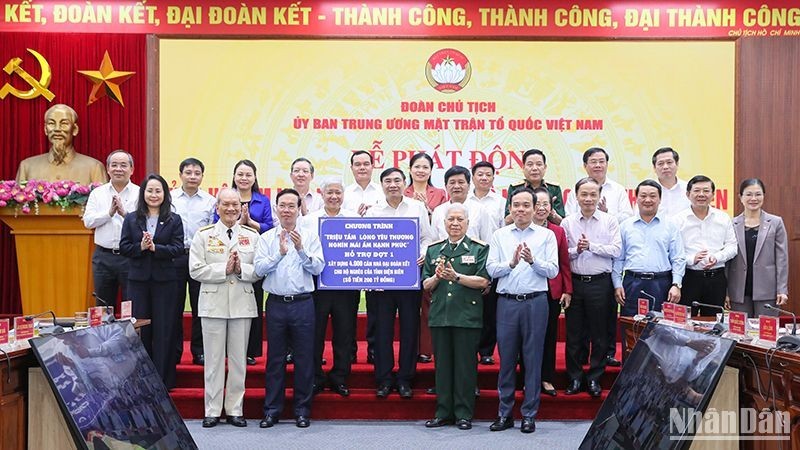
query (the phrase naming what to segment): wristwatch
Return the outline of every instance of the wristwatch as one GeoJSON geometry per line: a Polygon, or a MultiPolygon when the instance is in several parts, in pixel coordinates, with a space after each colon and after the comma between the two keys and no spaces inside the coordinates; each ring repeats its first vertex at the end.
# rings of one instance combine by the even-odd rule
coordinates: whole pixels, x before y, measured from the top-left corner
{"type": "Polygon", "coordinates": [[[455,280],[457,283],[460,282],[461,277],[460,274],[456,274],[455,280]]]}
{"type": "Polygon", "coordinates": [[[680,289],[682,288],[681,284],[677,283],[672,283],[671,286],[676,287],[680,289]]]}

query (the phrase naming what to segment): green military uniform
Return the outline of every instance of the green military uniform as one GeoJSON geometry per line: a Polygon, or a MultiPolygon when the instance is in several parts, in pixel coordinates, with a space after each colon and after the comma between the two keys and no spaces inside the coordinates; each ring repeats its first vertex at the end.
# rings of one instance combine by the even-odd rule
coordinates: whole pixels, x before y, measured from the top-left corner
{"type": "MultiPolygon", "coordinates": [[[[437,393],[437,408],[435,417],[448,420],[472,419],[475,401],[474,391],[477,384],[477,354],[482,324],[482,290],[465,287],[457,281],[440,280],[432,292],[429,316],[429,322],[435,350],[435,382],[437,393]]],[[[440,258],[448,261],[459,275],[475,275],[490,279],[485,267],[488,254],[488,245],[465,236],[455,249],[448,239],[431,244],[426,253],[423,275],[423,280],[433,276],[440,258]]]]}
{"type": "MultiPolygon", "coordinates": [[[[566,216],[564,207],[562,191],[559,185],[548,183],[543,181],[541,185],[548,190],[551,200],[553,210],[563,218],[566,216]]],[[[526,180],[518,183],[509,185],[505,210],[505,216],[509,216],[510,210],[512,194],[516,191],[524,187],[534,189],[526,180]]]]}

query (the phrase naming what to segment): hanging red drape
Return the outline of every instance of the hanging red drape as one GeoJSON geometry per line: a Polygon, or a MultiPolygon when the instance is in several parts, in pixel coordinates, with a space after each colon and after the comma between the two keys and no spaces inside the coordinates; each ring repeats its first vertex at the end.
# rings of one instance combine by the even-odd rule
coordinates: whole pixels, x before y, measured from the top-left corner
{"type": "MultiPolygon", "coordinates": [[[[30,48],[41,54],[49,64],[53,75],[49,89],[56,97],[49,103],[43,96],[27,101],[9,95],[0,102],[0,179],[14,179],[19,162],[24,158],[46,152],[49,146],[43,131],[43,116],[47,108],[57,103],[64,103],[74,108],[78,114],[79,135],[74,139],[77,150],[104,162],[108,153],[115,149],[124,149],[132,154],[136,163],[133,181],[138,183],[144,176],[146,152],[146,79],[147,52],[146,35],[22,33],[0,33],[0,65],[4,65],[13,57],[23,58],[22,68],[37,80],[41,76],[40,64],[26,49],[30,48]],[[137,72],[134,76],[121,85],[124,107],[105,97],[87,107],[91,84],[78,70],[99,70],[104,51],[108,51],[115,70],[137,72]]],[[[8,228],[3,224],[0,228],[0,315],[21,313],[17,266],[13,240],[8,228]]],[[[16,74],[8,75],[0,71],[0,86],[10,83],[22,91],[31,88],[16,74]]],[[[42,280],[43,283],[58,283],[58,280],[42,280]]],[[[47,249],[42,249],[42,258],[47,258],[47,249]]]]}

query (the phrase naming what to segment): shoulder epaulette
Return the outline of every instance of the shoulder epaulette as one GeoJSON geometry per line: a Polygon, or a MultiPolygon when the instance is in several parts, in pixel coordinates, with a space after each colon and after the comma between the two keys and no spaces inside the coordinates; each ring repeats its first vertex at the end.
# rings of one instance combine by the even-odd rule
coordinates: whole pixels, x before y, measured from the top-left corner
{"type": "Polygon", "coordinates": [[[514,184],[516,183],[512,183],[511,185],[511,188],[516,188],[524,185],[525,183],[525,181],[521,181],[521,182],[514,184]]]}
{"type": "Polygon", "coordinates": [[[259,231],[254,229],[255,228],[250,227],[246,225],[241,225],[240,224],[241,228],[248,230],[257,234],[259,234],[259,231]]]}
{"type": "Polygon", "coordinates": [[[200,228],[198,231],[204,231],[213,228],[215,225],[216,224],[211,224],[200,228]]]}
{"type": "Polygon", "coordinates": [[[444,243],[447,239],[445,238],[446,239],[442,239],[438,241],[436,241],[431,243],[428,248],[432,248],[435,245],[444,243]]]}
{"type": "Polygon", "coordinates": [[[560,187],[558,184],[554,183],[547,182],[545,183],[547,186],[560,187]]]}
{"type": "Polygon", "coordinates": [[[477,239],[471,238],[470,238],[472,242],[481,246],[488,246],[488,244],[487,243],[477,239]]]}

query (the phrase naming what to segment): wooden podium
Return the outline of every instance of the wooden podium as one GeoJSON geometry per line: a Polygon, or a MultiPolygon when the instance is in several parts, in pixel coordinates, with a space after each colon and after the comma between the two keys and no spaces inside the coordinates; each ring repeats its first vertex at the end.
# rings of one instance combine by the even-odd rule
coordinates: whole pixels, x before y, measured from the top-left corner
{"type": "Polygon", "coordinates": [[[62,211],[60,207],[40,204],[38,216],[32,212],[24,215],[21,210],[9,207],[0,208],[0,219],[10,227],[15,240],[23,314],[35,314],[52,309],[58,317],[72,317],[76,311],[86,311],[89,306],[94,306],[91,296],[92,284],[91,259],[93,251],[93,231],[85,228],[80,216],[82,211],[80,207],[72,207],[62,211]]]}

